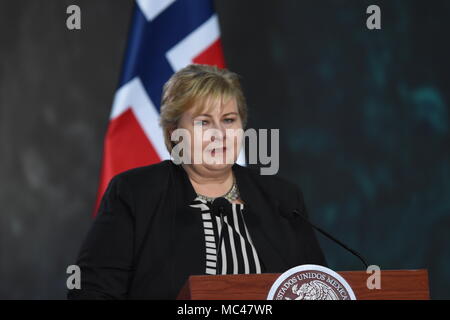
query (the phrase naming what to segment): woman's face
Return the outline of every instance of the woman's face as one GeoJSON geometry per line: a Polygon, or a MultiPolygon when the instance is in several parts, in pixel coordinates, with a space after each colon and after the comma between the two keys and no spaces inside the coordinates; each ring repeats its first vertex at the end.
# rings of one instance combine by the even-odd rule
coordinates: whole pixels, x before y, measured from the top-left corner
{"type": "Polygon", "coordinates": [[[211,170],[222,170],[232,166],[236,161],[238,157],[242,140],[242,121],[238,111],[236,100],[233,97],[227,100],[215,99],[207,99],[205,108],[200,114],[196,114],[197,107],[191,108],[183,114],[178,123],[178,128],[186,129],[189,133],[191,138],[187,143],[190,153],[188,157],[193,166],[201,166],[206,169],[211,170]]]}

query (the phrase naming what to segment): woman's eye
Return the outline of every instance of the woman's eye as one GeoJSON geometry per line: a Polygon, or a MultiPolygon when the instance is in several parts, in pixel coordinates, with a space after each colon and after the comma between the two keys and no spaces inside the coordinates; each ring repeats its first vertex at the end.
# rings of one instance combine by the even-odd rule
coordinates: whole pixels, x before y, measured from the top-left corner
{"type": "Polygon", "coordinates": [[[233,118],[227,118],[223,120],[227,123],[232,123],[236,120],[233,118]]]}
{"type": "Polygon", "coordinates": [[[193,123],[197,126],[204,126],[208,124],[208,121],[206,120],[197,120],[193,123]]]}

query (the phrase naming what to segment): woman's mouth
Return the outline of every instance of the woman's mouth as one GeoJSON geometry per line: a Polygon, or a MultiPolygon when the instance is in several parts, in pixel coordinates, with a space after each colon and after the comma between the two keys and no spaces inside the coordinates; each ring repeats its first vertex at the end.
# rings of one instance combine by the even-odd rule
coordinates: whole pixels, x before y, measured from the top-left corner
{"type": "Polygon", "coordinates": [[[217,153],[225,153],[226,151],[226,147],[222,147],[224,148],[218,148],[212,149],[211,154],[213,156],[217,153]]]}

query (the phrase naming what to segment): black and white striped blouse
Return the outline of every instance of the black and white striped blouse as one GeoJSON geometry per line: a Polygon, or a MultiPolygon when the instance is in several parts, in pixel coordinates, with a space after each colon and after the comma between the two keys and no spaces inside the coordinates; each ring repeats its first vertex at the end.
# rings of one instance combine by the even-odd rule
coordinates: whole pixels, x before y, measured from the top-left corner
{"type": "Polygon", "coordinates": [[[230,203],[229,214],[224,217],[224,228],[222,229],[221,218],[211,213],[211,203],[198,197],[195,198],[190,206],[199,209],[202,215],[206,252],[206,260],[205,273],[210,275],[223,274],[238,274],[261,273],[261,267],[257,252],[254,246],[244,220],[243,212],[244,204],[240,204],[230,203]],[[220,235],[223,230],[221,247],[221,251],[218,255],[217,248],[220,242],[220,235]]]}

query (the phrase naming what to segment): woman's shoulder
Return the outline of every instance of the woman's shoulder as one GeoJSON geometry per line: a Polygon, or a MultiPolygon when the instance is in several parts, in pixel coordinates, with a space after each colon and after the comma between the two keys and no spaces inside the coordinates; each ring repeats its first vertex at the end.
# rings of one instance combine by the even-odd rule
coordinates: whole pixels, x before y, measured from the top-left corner
{"type": "Polygon", "coordinates": [[[296,192],[300,189],[295,183],[277,174],[273,175],[263,175],[259,169],[255,167],[248,167],[235,164],[235,172],[242,176],[243,175],[247,176],[251,181],[261,187],[261,188],[270,190],[273,193],[287,193],[296,192]]]}
{"type": "Polygon", "coordinates": [[[157,184],[161,184],[162,181],[166,181],[169,174],[170,174],[171,160],[165,160],[158,163],[147,165],[134,168],[124,171],[116,175],[113,179],[117,181],[124,182],[129,185],[139,187],[145,185],[157,184]]]}
{"type": "Polygon", "coordinates": [[[239,185],[239,191],[245,190],[244,198],[250,202],[253,205],[267,201],[273,203],[280,208],[280,215],[287,217],[290,217],[290,215],[294,209],[300,209],[305,207],[302,189],[295,183],[277,174],[273,175],[262,175],[258,169],[239,166],[235,166],[236,175],[241,178],[242,185],[239,185]]]}

